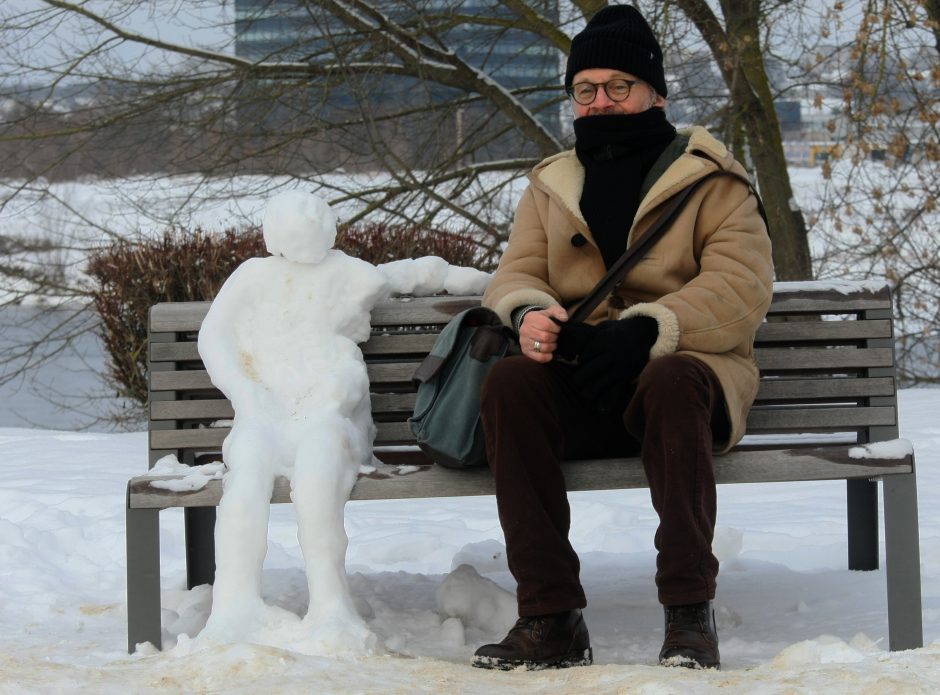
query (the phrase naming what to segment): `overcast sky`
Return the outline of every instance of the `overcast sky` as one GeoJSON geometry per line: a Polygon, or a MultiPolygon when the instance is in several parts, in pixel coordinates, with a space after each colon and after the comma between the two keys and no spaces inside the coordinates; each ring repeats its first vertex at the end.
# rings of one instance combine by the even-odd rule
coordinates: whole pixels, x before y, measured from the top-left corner
{"type": "MultiPolygon", "coordinates": [[[[40,0],[0,0],[0,20],[4,25],[3,41],[0,45],[0,76],[21,78],[27,66],[56,63],[61,67],[66,54],[71,58],[80,50],[99,44],[104,34],[100,26],[52,7],[40,0]],[[18,35],[10,26],[23,28],[18,35]]],[[[234,40],[234,0],[73,0],[83,6],[108,18],[119,26],[166,41],[218,51],[232,52],[234,40]]],[[[791,11],[775,16],[775,49],[785,54],[789,45],[798,51],[803,51],[803,39],[819,30],[821,14],[831,4],[823,0],[800,0],[791,11]]],[[[133,70],[150,71],[168,63],[168,55],[139,44],[125,42],[113,44],[108,55],[119,59],[122,65],[133,70]]],[[[859,0],[848,0],[841,14],[844,23],[839,31],[843,40],[852,32],[862,4],[859,0]]],[[[825,42],[834,42],[838,37],[834,34],[825,42]]],[[[827,22],[828,29],[836,29],[832,23],[827,22]]]]}
{"type": "MultiPolygon", "coordinates": [[[[234,0],[140,0],[130,3],[125,0],[87,0],[84,4],[88,9],[108,18],[117,26],[165,41],[214,50],[230,51],[234,32],[234,0]]],[[[6,43],[0,50],[6,57],[5,62],[32,64],[56,62],[68,47],[87,47],[97,45],[105,34],[102,28],[87,20],[51,7],[40,0],[0,0],[0,17],[8,25],[22,27],[18,40],[6,43]]],[[[153,50],[139,44],[124,42],[113,46],[109,55],[117,58],[125,65],[136,65],[143,70],[151,69],[165,60],[167,56],[158,56],[153,50]]]]}

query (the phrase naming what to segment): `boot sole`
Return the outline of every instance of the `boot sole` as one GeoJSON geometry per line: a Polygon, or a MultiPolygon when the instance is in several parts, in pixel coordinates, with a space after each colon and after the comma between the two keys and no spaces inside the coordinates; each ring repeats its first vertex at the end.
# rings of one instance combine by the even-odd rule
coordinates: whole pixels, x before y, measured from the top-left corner
{"type": "Polygon", "coordinates": [[[543,660],[517,660],[503,659],[496,657],[474,656],[471,665],[478,668],[507,671],[517,669],[521,669],[529,671],[566,668],[580,666],[590,666],[593,662],[593,653],[591,647],[584,650],[573,651],[564,656],[543,660]]]}
{"type": "Polygon", "coordinates": [[[702,663],[689,656],[679,655],[674,655],[664,659],[660,659],[659,664],[666,667],[676,667],[693,669],[698,670],[720,670],[720,663],[702,663]]]}

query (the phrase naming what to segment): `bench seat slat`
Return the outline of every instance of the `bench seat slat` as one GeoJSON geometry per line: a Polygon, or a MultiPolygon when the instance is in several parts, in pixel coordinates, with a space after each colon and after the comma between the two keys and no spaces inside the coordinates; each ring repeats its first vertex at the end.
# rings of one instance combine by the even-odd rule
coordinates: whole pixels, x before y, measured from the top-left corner
{"type": "MultiPolygon", "coordinates": [[[[715,475],[718,483],[767,482],[811,480],[862,479],[912,472],[913,468],[911,457],[900,459],[850,459],[846,445],[801,449],[733,452],[715,459],[715,475]]],[[[411,472],[400,474],[398,466],[383,466],[370,475],[361,475],[351,495],[352,500],[420,498],[424,497],[494,495],[493,479],[487,468],[455,471],[433,466],[420,466],[411,472]]],[[[563,467],[568,488],[573,491],[642,488],[648,487],[639,458],[569,462],[563,467]]],[[[213,480],[201,490],[189,492],[171,492],[150,486],[153,476],[138,476],[129,483],[129,503],[132,508],[157,508],[217,505],[221,495],[221,481],[213,480]]],[[[271,502],[281,503],[290,502],[288,479],[279,478],[271,502]]]]}

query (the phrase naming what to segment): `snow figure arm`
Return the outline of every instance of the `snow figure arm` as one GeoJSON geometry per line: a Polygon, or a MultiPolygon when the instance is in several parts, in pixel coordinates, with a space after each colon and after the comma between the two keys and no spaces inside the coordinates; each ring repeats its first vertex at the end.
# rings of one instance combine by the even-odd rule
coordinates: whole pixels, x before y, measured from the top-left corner
{"type": "Polygon", "coordinates": [[[358,343],[368,340],[371,329],[371,311],[379,301],[387,298],[393,287],[387,275],[377,267],[363,260],[348,256],[340,251],[332,250],[324,266],[333,268],[328,272],[334,272],[345,280],[337,297],[328,300],[332,306],[331,312],[338,333],[358,343]]]}
{"type": "Polygon", "coordinates": [[[212,382],[231,401],[237,412],[257,411],[262,412],[273,406],[271,395],[260,380],[254,367],[255,361],[251,345],[246,344],[242,327],[252,325],[252,315],[256,313],[259,291],[263,291],[264,264],[267,259],[248,259],[239,266],[226,281],[213,301],[199,331],[198,350],[212,382]]]}

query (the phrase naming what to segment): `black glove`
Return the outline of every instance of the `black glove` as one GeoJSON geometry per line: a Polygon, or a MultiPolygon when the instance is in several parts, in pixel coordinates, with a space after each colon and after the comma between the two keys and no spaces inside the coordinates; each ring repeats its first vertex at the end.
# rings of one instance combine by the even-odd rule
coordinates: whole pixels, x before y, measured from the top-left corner
{"type": "Polygon", "coordinates": [[[604,321],[594,326],[583,324],[562,324],[558,344],[557,354],[568,360],[578,360],[573,379],[587,399],[595,403],[601,411],[622,410],[626,405],[629,385],[635,380],[649,360],[649,351],[658,338],[658,324],[655,319],[645,316],[636,316],[626,319],[604,321]]]}
{"type": "Polygon", "coordinates": [[[559,321],[553,317],[552,321],[560,327],[555,355],[563,360],[573,363],[578,363],[579,355],[586,349],[587,345],[597,337],[599,332],[599,325],[593,325],[582,323],[571,323],[559,321]]]}

